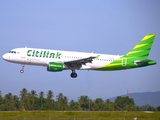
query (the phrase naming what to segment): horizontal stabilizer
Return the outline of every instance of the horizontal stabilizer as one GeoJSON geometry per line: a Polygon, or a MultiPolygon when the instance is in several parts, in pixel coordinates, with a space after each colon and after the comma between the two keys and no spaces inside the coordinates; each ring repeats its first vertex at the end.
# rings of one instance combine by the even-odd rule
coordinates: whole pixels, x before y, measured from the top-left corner
{"type": "Polygon", "coordinates": [[[156,61],[152,60],[145,60],[141,61],[135,61],[134,63],[137,65],[142,65],[147,64],[151,65],[156,64],[156,61]]]}

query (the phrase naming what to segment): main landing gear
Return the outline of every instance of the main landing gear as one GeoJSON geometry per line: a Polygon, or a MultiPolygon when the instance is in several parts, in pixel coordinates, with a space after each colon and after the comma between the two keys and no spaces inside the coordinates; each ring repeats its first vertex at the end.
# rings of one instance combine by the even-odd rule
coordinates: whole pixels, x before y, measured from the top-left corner
{"type": "Polygon", "coordinates": [[[23,73],[24,71],[24,66],[26,65],[22,65],[22,70],[21,68],[20,73],[23,73]]]}
{"type": "Polygon", "coordinates": [[[77,77],[77,73],[76,75],[75,70],[72,70],[72,73],[69,75],[73,78],[76,78],[77,77]]]}

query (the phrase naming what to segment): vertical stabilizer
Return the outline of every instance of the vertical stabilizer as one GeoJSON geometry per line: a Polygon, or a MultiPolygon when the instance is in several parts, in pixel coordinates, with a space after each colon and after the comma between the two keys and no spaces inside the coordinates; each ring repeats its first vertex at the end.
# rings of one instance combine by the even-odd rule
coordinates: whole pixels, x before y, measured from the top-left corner
{"type": "Polygon", "coordinates": [[[153,42],[155,37],[155,34],[147,34],[133,49],[123,57],[131,58],[129,57],[134,58],[136,58],[134,57],[141,59],[139,60],[144,60],[148,58],[152,45],[153,42]]]}

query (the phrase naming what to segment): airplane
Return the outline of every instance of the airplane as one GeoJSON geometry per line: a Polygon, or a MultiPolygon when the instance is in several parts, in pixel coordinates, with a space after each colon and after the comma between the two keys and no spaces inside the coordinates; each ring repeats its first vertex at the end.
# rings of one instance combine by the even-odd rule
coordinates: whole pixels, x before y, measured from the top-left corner
{"type": "Polygon", "coordinates": [[[22,66],[22,70],[21,68],[20,73],[24,73],[24,66],[27,65],[47,66],[47,71],[56,72],[64,70],[70,70],[73,72],[69,75],[73,78],[76,78],[77,76],[76,70],[90,70],[107,71],[122,70],[141,67],[152,65],[156,64],[156,61],[148,59],[148,56],[150,52],[155,36],[155,34],[147,34],[131,51],[124,55],[117,55],[101,54],[95,53],[75,52],[71,51],[51,50],[47,49],[27,48],[28,47],[23,48],[19,48],[13,49],[7,53],[2,56],[3,59],[9,62],[21,64],[22,66]]]}

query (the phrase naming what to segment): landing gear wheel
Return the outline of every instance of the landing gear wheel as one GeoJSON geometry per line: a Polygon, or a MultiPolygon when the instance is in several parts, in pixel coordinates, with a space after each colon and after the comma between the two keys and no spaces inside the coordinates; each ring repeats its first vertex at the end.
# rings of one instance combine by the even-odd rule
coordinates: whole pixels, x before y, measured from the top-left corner
{"type": "Polygon", "coordinates": [[[24,70],[25,65],[22,64],[22,70],[21,68],[20,73],[23,73],[24,72],[23,68],[24,70]]]}
{"type": "Polygon", "coordinates": [[[73,78],[76,78],[77,76],[77,74],[75,73],[71,73],[71,75],[69,75],[73,78]]]}
{"type": "Polygon", "coordinates": [[[20,73],[23,73],[24,71],[25,70],[20,70],[20,73]]]}

